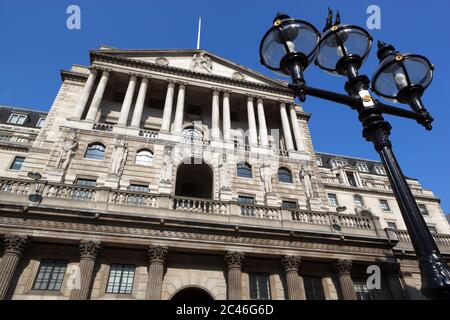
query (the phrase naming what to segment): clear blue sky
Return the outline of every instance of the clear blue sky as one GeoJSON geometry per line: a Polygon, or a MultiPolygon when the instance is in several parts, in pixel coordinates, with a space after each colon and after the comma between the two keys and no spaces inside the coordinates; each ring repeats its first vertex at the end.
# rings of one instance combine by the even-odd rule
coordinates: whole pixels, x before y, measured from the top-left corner
{"type": "MultiPolygon", "coordinates": [[[[370,30],[373,37],[393,44],[400,50],[426,55],[436,66],[435,79],[423,99],[436,120],[435,127],[430,134],[412,121],[391,118],[394,129],[392,135],[395,150],[406,175],[420,179],[424,187],[432,189],[443,202],[444,211],[450,214],[450,146],[450,104],[450,43],[447,32],[450,9],[450,2],[439,0],[415,1],[360,0],[344,1],[302,0],[190,1],[174,0],[170,1],[138,0],[119,1],[93,0],[56,1],[52,0],[29,1],[17,0],[0,0],[0,103],[46,110],[50,107],[60,85],[59,69],[69,69],[71,64],[89,64],[88,50],[106,44],[121,48],[162,49],[179,48],[194,48],[196,44],[197,20],[200,15],[204,20],[202,48],[268,75],[273,75],[259,65],[258,49],[261,37],[270,25],[276,12],[283,11],[294,17],[310,21],[320,29],[323,27],[327,6],[341,10],[343,22],[365,26],[368,15],[365,10],[373,3],[381,7],[382,19],[382,30],[370,30]],[[80,5],[82,15],[82,30],[70,32],[66,27],[66,8],[72,4],[80,5]]],[[[361,135],[361,127],[354,112],[310,97],[304,105],[305,109],[313,114],[310,124],[316,149],[320,151],[375,159],[379,158],[370,143],[365,142],[361,135]]],[[[309,84],[343,92],[344,79],[330,76],[313,67],[306,74],[309,84]]],[[[371,76],[378,63],[374,50],[362,71],[371,76]]]]}

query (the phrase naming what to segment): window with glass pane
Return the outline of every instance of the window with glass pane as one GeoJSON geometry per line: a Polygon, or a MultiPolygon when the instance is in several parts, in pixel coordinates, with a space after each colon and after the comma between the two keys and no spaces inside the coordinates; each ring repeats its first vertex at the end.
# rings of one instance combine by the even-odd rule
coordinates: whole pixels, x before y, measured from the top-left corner
{"type": "Polygon", "coordinates": [[[418,204],[418,206],[422,215],[429,215],[429,213],[426,206],[423,204],[418,204]]]}
{"type": "Polygon", "coordinates": [[[23,125],[25,122],[27,118],[27,115],[15,114],[11,114],[10,119],[9,117],[8,123],[11,124],[23,125]]]}
{"type": "Polygon", "coordinates": [[[280,182],[287,183],[291,183],[293,182],[292,177],[291,171],[289,169],[285,168],[280,168],[278,171],[278,178],[280,182]]]}
{"type": "Polygon", "coordinates": [[[291,210],[293,209],[297,209],[298,207],[298,206],[297,202],[293,201],[282,201],[282,209],[288,210],[291,209],[291,210]]]}
{"type": "Polygon", "coordinates": [[[316,160],[318,166],[322,167],[323,165],[322,158],[320,157],[319,156],[316,160]]]}
{"type": "Polygon", "coordinates": [[[388,228],[395,230],[399,229],[397,228],[397,224],[394,222],[387,222],[388,228]]]}
{"type": "Polygon", "coordinates": [[[374,292],[373,291],[368,289],[367,285],[366,280],[362,279],[354,279],[353,282],[355,292],[358,300],[375,300],[374,292]]]}
{"type": "Polygon", "coordinates": [[[331,206],[337,207],[339,205],[336,194],[328,194],[328,199],[330,207],[331,206]]]}
{"type": "MultiPolygon", "coordinates": [[[[143,205],[145,202],[145,197],[142,195],[130,195],[127,200],[128,204],[133,205],[143,205]]],[[[131,186],[130,184],[129,190],[135,192],[145,193],[149,191],[149,187],[146,185],[140,185],[132,184],[131,186]]]]}
{"type": "Polygon", "coordinates": [[[151,166],[153,163],[154,157],[153,153],[149,150],[141,150],[137,152],[135,164],[136,163],[138,165],[147,166],[151,166]]]}
{"type": "Polygon", "coordinates": [[[117,264],[112,264],[108,281],[107,288],[107,293],[125,294],[132,294],[133,285],[135,270],[135,266],[131,265],[117,264]]]}
{"type": "Polygon", "coordinates": [[[10,170],[19,171],[22,169],[23,164],[25,160],[25,157],[15,157],[9,168],[10,170]]]}
{"type": "Polygon", "coordinates": [[[269,282],[270,275],[266,273],[250,273],[249,275],[250,289],[250,299],[253,300],[269,300],[271,299],[270,290],[270,280],[269,282]]]}
{"type": "Polygon", "coordinates": [[[335,168],[342,167],[346,165],[347,165],[347,161],[342,160],[338,159],[333,159],[331,160],[330,161],[331,165],[333,169],[335,168]]]}
{"type": "Polygon", "coordinates": [[[238,203],[244,205],[254,205],[254,197],[246,196],[238,196],[238,203]]]}
{"type": "Polygon", "coordinates": [[[40,264],[36,278],[33,287],[34,291],[35,290],[60,291],[64,278],[67,266],[67,262],[63,261],[51,260],[42,260],[40,264]]]}
{"type": "Polygon", "coordinates": [[[89,159],[98,160],[103,160],[105,155],[105,147],[101,144],[99,144],[95,143],[88,146],[85,156],[85,158],[89,159]]]}
{"type": "Polygon", "coordinates": [[[437,229],[435,226],[428,226],[431,233],[434,235],[438,234],[437,229]]]}
{"type": "Polygon", "coordinates": [[[251,178],[252,178],[252,167],[247,163],[239,163],[237,166],[237,173],[238,177],[251,178]]]}
{"type": "Polygon", "coordinates": [[[375,173],[379,175],[386,175],[386,173],[384,167],[379,166],[375,166],[374,169],[375,173]]]}
{"type": "Polygon", "coordinates": [[[45,120],[47,119],[43,118],[40,118],[37,123],[36,126],[38,128],[42,128],[45,124],[45,120]]]}
{"type": "Polygon", "coordinates": [[[363,172],[365,173],[369,172],[369,170],[367,164],[361,163],[357,163],[357,168],[359,172],[363,172]]]}
{"type": "Polygon", "coordinates": [[[354,172],[351,172],[347,171],[346,173],[347,179],[350,185],[350,186],[354,187],[358,187],[357,181],[355,176],[354,172]]]}
{"type": "Polygon", "coordinates": [[[73,191],[72,196],[73,199],[78,200],[88,201],[92,199],[93,195],[93,191],[84,188],[95,187],[96,185],[96,180],[86,179],[80,179],[80,178],[76,180],[76,185],[81,187],[83,188],[78,188],[73,191]]]}
{"type": "Polygon", "coordinates": [[[390,211],[390,207],[387,200],[380,199],[379,201],[380,203],[380,208],[384,211],[390,211]]]}
{"type": "Polygon", "coordinates": [[[303,276],[304,286],[307,300],[326,300],[324,289],[322,281],[322,278],[317,276],[303,276]]]}
{"type": "Polygon", "coordinates": [[[355,195],[354,198],[354,200],[356,207],[360,208],[364,206],[364,202],[362,197],[358,195],[355,195]]]}

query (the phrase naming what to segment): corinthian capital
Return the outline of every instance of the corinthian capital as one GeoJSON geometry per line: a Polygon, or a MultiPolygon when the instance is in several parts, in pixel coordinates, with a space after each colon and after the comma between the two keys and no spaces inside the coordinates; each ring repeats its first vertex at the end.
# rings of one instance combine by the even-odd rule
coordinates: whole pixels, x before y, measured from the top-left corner
{"type": "Polygon", "coordinates": [[[160,263],[164,264],[168,254],[168,249],[164,247],[158,246],[152,246],[148,251],[148,258],[150,263],[160,263]]]}
{"type": "Polygon", "coordinates": [[[4,245],[5,249],[4,252],[7,253],[11,253],[16,254],[20,256],[23,254],[24,249],[28,242],[28,238],[27,237],[12,235],[6,235],[4,239],[4,245]]]}
{"type": "Polygon", "coordinates": [[[101,243],[99,242],[90,241],[82,240],[79,245],[80,255],[83,260],[83,258],[96,259],[97,256],[101,249],[101,243]]]}
{"type": "Polygon", "coordinates": [[[287,272],[293,271],[297,272],[299,271],[301,260],[301,258],[297,256],[286,256],[282,258],[282,265],[286,273],[287,272]]]}
{"type": "Polygon", "coordinates": [[[335,263],[335,267],[339,275],[350,275],[352,267],[352,261],[350,260],[337,260],[335,263]]]}
{"type": "Polygon", "coordinates": [[[245,260],[245,256],[243,253],[237,252],[228,252],[225,256],[225,261],[228,269],[239,269],[242,267],[245,260]]]}

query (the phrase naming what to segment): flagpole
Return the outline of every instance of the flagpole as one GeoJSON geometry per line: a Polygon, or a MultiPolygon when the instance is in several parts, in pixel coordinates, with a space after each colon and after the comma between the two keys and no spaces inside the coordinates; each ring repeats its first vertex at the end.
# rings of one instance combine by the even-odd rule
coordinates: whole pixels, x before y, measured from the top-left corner
{"type": "Polygon", "coordinates": [[[197,46],[197,50],[201,49],[200,48],[201,39],[202,23],[202,19],[203,18],[199,17],[199,24],[198,31],[197,46]]]}

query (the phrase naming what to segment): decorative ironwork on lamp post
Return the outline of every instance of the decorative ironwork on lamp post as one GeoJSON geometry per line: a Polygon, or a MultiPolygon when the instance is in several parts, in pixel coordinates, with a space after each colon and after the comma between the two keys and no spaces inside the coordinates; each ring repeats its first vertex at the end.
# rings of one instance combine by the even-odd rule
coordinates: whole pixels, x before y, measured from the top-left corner
{"type": "Polygon", "coordinates": [[[359,69],[368,57],[373,41],[369,33],[359,26],[341,24],[341,19],[338,12],[334,24],[332,11],[329,10],[325,28],[321,34],[312,24],[302,20],[292,19],[288,15],[279,13],[274,20],[273,25],[263,38],[260,47],[261,64],[280,74],[290,76],[292,80],[290,88],[303,103],[308,95],[345,105],[357,111],[363,127],[363,138],[373,143],[381,158],[403,217],[419,262],[422,279],[422,290],[425,296],[434,299],[450,299],[450,272],[418,207],[410,188],[393,152],[390,139],[391,125],[384,119],[383,114],[387,114],[415,120],[428,130],[432,129],[433,119],[426,109],[421,99],[423,93],[432,81],[434,68],[427,58],[417,55],[397,52],[393,46],[378,41],[378,56],[380,64],[371,82],[367,76],[359,74],[359,69]],[[347,95],[311,87],[305,81],[304,72],[313,61],[319,67],[329,73],[347,77],[345,88],[347,95]],[[386,104],[373,98],[369,88],[371,83],[372,91],[384,98],[409,105],[412,111],[386,104]]]}

